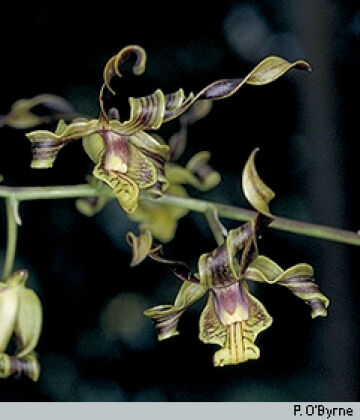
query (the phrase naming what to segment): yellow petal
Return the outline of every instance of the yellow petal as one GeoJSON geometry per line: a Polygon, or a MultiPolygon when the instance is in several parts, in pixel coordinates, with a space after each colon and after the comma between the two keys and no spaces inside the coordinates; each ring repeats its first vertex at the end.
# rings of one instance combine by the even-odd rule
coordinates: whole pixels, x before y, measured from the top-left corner
{"type": "Polygon", "coordinates": [[[245,195],[250,204],[259,212],[264,215],[270,218],[274,218],[271,214],[268,206],[270,201],[275,197],[275,193],[262,181],[257,172],[255,165],[254,159],[258,149],[255,149],[251,154],[248,160],[245,165],[243,172],[242,179],[242,187],[245,195]]]}
{"type": "Polygon", "coordinates": [[[135,266],[141,263],[149,254],[152,248],[152,236],[150,230],[143,230],[138,237],[134,233],[130,232],[127,233],[127,240],[132,249],[132,253],[133,253],[132,257],[131,266],[135,266]]]}

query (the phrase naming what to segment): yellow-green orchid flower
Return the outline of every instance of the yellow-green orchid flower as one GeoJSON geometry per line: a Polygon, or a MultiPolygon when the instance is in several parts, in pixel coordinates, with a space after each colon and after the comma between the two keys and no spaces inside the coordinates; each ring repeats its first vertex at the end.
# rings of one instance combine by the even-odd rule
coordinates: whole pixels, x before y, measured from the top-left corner
{"type": "Polygon", "coordinates": [[[157,261],[169,264],[177,276],[184,281],[173,305],[159,305],[145,311],[145,315],[153,320],[158,330],[158,339],[162,340],[178,334],[177,326],[181,316],[186,309],[208,292],[208,300],[200,318],[200,339],[204,342],[218,345],[222,348],[215,353],[213,362],[215,366],[233,365],[253,359],[258,359],[261,351],[255,344],[256,336],[271,325],[272,319],[262,304],[249,291],[247,281],[252,281],[283,285],[311,306],[311,317],[326,316],[329,301],[319,290],[313,279],[313,268],[307,264],[298,264],[284,271],[269,258],[259,255],[257,247],[257,238],[260,233],[273,219],[268,206],[274,195],[273,191],[264,184],[257,174],[254,162],[255,150],[245,166],[242,179],[244,193],[252,205],[258,212],[256,218],[229,232],[214,217],[213,228],[218,224],[218,238],[222,236],[219,246],[211,252],[201,255],[198,262],[198,272],[193,274],[186,264],[176,261],[170,261],[161,256],[161,247],[153,248],[148,234],[144,232],[138,237],[132,234],[128,234],[128,240],[133,249],[133,266],[143,260],[146,255],[157,261]]]}
{"type": "MultiPolygon", "coordinates": [[[[220,174],[212,169],[208,164],[210,157],[210,153],[205,151],[198,153],[191,158],[185,167],[179,165],[173,162],[180,157],[185,148],[187,140],[187,135],[188,127],[208,114],[212,105],[210,101],[202,100],[193,105],[190,109],[180,117],[180,130],[173,135],[169,141],[169,146],[170,158],[165,164],[165,175],[169,185],[166,191],[167,194],[184,197],[188,196],[187,192],[183,185],[189,185],[202,191],[206,191],[216,186],[220,181],[220,174]]],[[[185,216],[190,211],[180,207],[164,204],[155,200],[151,201],[141,200],[135,212],[129,215],[130,219],[138,223],[140,232],[147,228],[154,237],[162,242],[168,242],[174,237],[179,219],[185,216]]],[[[80,198],[76,201],[76,205],[79,211],[88,216],[92,216],[102,210],[106,203],[112,199],[110,196],[101,195],[97,197],[80,198]]],[[[95,188],[101,189],[102,188],[98,180],[89,177],[88,182],[95,188]]],[[[164,144],[164,142],[160,136],[156,136],[159,143],[164,144]]]]}
{"type": "Polygon", "coordinates": [[[131,55],[135,55],[136,59],[133,69],[134,74],[139,75],[145,70],[146,54],[142,48],[136,45],[131,45],[124,48],[107,62],[103,74],[104,82],[99,94],[100,114],[99,119],[83,120],[75,120],[68,126],[63,125],[54,133],[42,129],[26,134],[32,144],[33,160],[31,166],[35,168],[48,168],[52,166],[59,150],[69,142],[82,138],[85,151],[95,164],[93,175],[110,186],[123,209],[128,213],[132,213],[137,209],[140,190],[146,190],[160,196],[169,186],[165,175],[165,164],[169,159],[169,146],[162,144],[153,136],[147,133],[148,130],[158,130],[162,124],[180,116],[197,101],[204,99],[213,100],[225,98],[233,94],[244,84],[263,85],[272,82],[292,68],[297,68],[310,70],[310,66],[301,60],[290,63],[280,57],[272,56],[265,59],[256,66],[245,78],[220,80],[207,86],[196,95],[190,93],[187,97],[182,89],[170,94],[164,94],[159,88],[151,95],[138,98],[129,97],[130,117],[127,121],[120,121],[118,109],[112,105],[116,93],[110,84],[115,75],[122,77],[120,69],[124,61],[131,55]]]}
{"type": "Polygon", "coordinates": [[[40,301],[37,295],[30,288],[24,287],[29,273],[25,270],[20,270],[15,272],[4,282],[0,282],[0,378],[4,378],[14,375],[26,374],[34,381],[38,380],[40,372],[40,368],[34,349],[38,342],[41,330],[42,322],[42,309],[40,301]],[[11,338],[15,338],[17,349],[16,353],[12,356],[5,353],[11,338]]]}

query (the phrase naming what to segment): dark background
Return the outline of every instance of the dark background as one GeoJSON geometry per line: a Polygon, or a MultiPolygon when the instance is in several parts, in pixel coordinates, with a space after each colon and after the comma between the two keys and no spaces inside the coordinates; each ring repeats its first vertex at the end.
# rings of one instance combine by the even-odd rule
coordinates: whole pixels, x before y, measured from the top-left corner
{"type": "MultiPolygon", "coordinates": [[[[209,83],[222,78],[243,76],[266,55],[277,54],[291,60],[304,57],[314,68],[312,75],[293,70],[273,84],[262,87],[244,86],[235,96],[215,103],[211,114],[190,129],[188,147],[181,163],[201,149],[212,152],[212,164],[223,176],[223,184],[203,195],[189,188],[189,194],[233,205],[248,206],[241,192],[240,176],[244,162],[255,147],[261,147],[256,164],[261,176],[278,194],[271,207],[276,215],[353,230],[358,230],[358,157],[355,146],[358,141],[358,108],[360,45],[360,5],[354,1],[309,0],[265,1],[225,1],[209,3],[175,2],[163,9],[153,3],[88,3],[81,9],[55,2],[40,7],[30,3],[9,7],[0,26],[2,48],[0,114],[6,114],[14,101],[47,92],[66,97],[78,111],[96,116],[98,112],[97,94],[102,82],[102,69],[108,59],[127,44],[139,44],[147,50],[148,62],[145,74],[124,86],[124,97],[150,95],[157,87],[168,93],[180,88],[196,92],[209,83]]],[[[358,249],[353,246],[269,230],[260,243],[260,251],[285,267],[305,261],[314,266],[318,284],[331,301],[328,318],[311,320],[307,306],[283,288],[261,285],[253,291],[274,318],[273,326],[261,334],[256,342],[262,351],[260,360],[222,368],[212,368],[212,356],[217,347],[198,341],[198,319],[205,303],[204,299],[187,311],[180,323],[178,337],[158,343],[151,321],[142,315],[143,310],[156,304],[173,302],[181,282],[164,269],[148,261],[130,270],[130,250],[125,240],[126,231],[136,228],[113,201],[95,218],[87,218],[76,211],[73,200],[23,202],[20,209],[23,225],[20,229],[15,268],[27,268],[31,274],[28,284],[36,290],[42,300],[44,313],[43,332],[37,349],[42,367],[41,379],[35,384],[25,378],[0,380],[0,401],[359,401],[359,302],[358,249]]],[[[23,133],[5,127],[1,129],[0,170],[6,185],[59,185],[83,183],[92,166],[78,141],[61,150],[53,169],[41,171],[30,170],[30,146],[23,133]]],[[[194,266],[199,255],[212,249],[215,245],[202,215],[191,214],[180,222],[175,240],[166,246],[167,253],[194,266]]],[[[0,231],[1,259],[4,255],[6,232],[6,216],[2,205],[0,231]]],[[[179,128],[176,121],[164,125],[160,132],[166,139],[179,128]]],[[[236,226],[235,222],[223,221],[228,228],[236,226]]]]}

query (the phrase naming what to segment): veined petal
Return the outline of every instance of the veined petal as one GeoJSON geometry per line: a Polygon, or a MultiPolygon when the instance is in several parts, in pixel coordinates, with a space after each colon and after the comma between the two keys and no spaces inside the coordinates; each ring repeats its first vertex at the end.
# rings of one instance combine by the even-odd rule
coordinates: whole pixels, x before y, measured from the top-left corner
{"type": "Polygon", "coordinates": [[[139,131],[130,137],[130,143],[140,150],[140,151],[163,167],[165,163],[169,157],[169,146],[165,144],[162,144],[152,136],[142,131],[139,131]]]}
{"type": "Polygon", "coordinates": [[[100,159],[98,163],[95,167],[93,171],[94,177],[104,182],[110,186],[118,200],[119,203],[126,213],[133,213],[136,209],[138,205],[139,195],[139,188],[135,182],[131,179],[125,175],[115,171],[107,171],[102,165],[102,159],[100,159]]]}
{"type": "Polygon", "coordinates": [[[266,58],[262,61],[244,78],[232,79],[225,79],[214,82],[203,89],[196,95],[190,94],[177,109],[167,111],[165,115],[164,121],[168,121],[177,117],[187,110],[192,104],[201,99],[208,99],[213,100],[222,99],[230,96],[237,92],[244,84],[257,85],[264,85],[274,81],[292,68],[296,68],[310,71],[311,67],[307,62],[300,60],[291,63],[279,57],[271,56],[266,58]]]}
{"type": "Polygon", "coordinates": [[[142,189],[148,188],[153,185],[157,182],[157,172],[154,161],[153,161],[131,144],[129,146],[129,154],[128,165],[126,175],[130,178],[135,181],[139,188],[142,189]]]}
{"type": "Polygon", "coordinates": [[[44,130],[37,130],[26,134],[32,145],[32,149],[33,159],[31,163],[31,168],[48,168],[52,167],[58,152],[66,143],[94,133],[98,127],[98,120],[83,121],[83,120],[74,122],[67,126],[62,120],[60,120],[57,129],[54,133],[44,130]]]}
{"type": "Polygon", "coordinates": [[[254,159],[258,149],[255,149],[251,154],[244,168],[242,176],[242,187],[245,195],[249,202],[257,211],[266,216],[272,219],[273,217],[270,212],[268,204],[275,197],[275,193],[262,181],[257,172],[255,165],[254,159]]]}
{"type": "Polygon", "coordinates": [[[180,289],[176,299],[174,305],[161,305],[149,309],[144,312],[145,315],[153,320],[158,331],[158,339],[163,340],[178,334],[177,327],[179,319],[185,310],[203,296],[207,289],[207,288],[199,284],[185,281],[180,289]]]}
{"type": "Polygon", "coordinates": [[[284,271],[278,265],[268,258],[260,255],[249,267],[246,272],[246,278],[253,281],[266,282],[272,284],[278,284],[286,287],[295,295],[306,302],[311,308],[311,317],[314,318],[320,316],[327,316],[326,308],[329,306],[329,299],[321,293],[313,278],[314,274],[313,269],[309,264],[298,264],[284,271]]]}
{"type": "Polygon", "coordinates": [[[158,88],[154,93],[148,96],[137,98],[129,97],[130,111],[130,120],[125,123],[133,129],[131,130],[157,130],[162,124],[165,111],[165,105],[166,101],[163,92],[158,88]]]}
{"type": "Polygon", "coordinates": [[[224,347],[226,342],[227,333],[226,328],[219,320],[215,311],[214,306],[214,298],[213,293],[210,292],[207,301],[206,305],[200,317],[199,326],[199,339],[205,343],[213,344],[217,344],[222,347],[224,347]]]}
{"type": "Polygon", "coordinates": [[[214,295],[210,293],[206,306],[200,318],[200,338],[204,343],[219,344],[222,348],[214,354],[214,366],[232,365],[259,358],[260,352],[254,342],[258,334],[270,326],[272,322],[272,319],[264,307],[260,302],[244,289],[248,303],[248,315],[243,319],[232,322],[225,325],[219,320],[215,306],[215,300],[214,295]]]}

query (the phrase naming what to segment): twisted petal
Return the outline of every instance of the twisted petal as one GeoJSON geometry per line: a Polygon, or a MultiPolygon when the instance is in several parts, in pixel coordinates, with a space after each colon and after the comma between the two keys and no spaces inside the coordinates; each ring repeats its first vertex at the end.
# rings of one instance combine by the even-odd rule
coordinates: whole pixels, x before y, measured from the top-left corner
{"type": "Polygon", "coordinates": [[[50,122],[54,119],[72,119],[80,116],[66,100],[56,95],[42,94],[29,99],[20,99],[13,104],[10,111],[7,115],[0,116],[0,127],[6,125],[14,128],[21,129],[31,128],[41,124],[50,122]],[[33,112],[36,107],[40,107],[44,109],[46,115],[37,115],[33,112]]]}
{"type": "Polygon", "coordinates": [[[225,79],[214,82],[203,89],[196,95],[190,94],[177,109],[172,110],[168,109],[165,114],[164,121],[168,121],[177,117],[187,110],[195,102],[200,99],[206,99],[213,100],[222,99],[231,96],[245,84],[256,85],[264,85],[274,81],[292,68],[296,68],[310,71],[311,67],[307,62],[300,60],[291,63],[277,56],[271,56],[266,58],[257,65],[245,78],[233,79],[225,79]]]}
{"type": "Polygon", "coordinates": [[[36,382],[38,380],[40,373],[40,366],[36,356],[34,353],[31,353],[22,358],[15,356],[10,356],[6,354],[0,354],[0,378],[6,378],[12,375],[26,375],[32,380],[36,382]]]}
{"type": "Polygon", "coordinates": [[[52,167],[57,154],[62,147],[69,142],[94,133],[98,127],[98,120],[83,121],[83,120],[74,122],[67,126],[62,120],[59,122],[55,133],[44,130],[37,130],[26,134],[32,145],[32,149],[33,159],[31,163],[31,167],[40,169],[52,167]]]}
{"type": "Polygon", "coordinates": [[[105,86],[114,94],[116,94],[110,86],[110,83],[114,75],[117,75],[118,77],[122,77],[120,70],[123,63],[132,55],[136,55],[136,60],[133,66],[132,70],[135,75],[139,75],[143,73],[145,69],[146,63],[146,54],[145,50],[141,47],[137,45],[129,45],[124,48],[110,59],[105,66],[103,74],[104,82],[105,86]]]}
{"type": "Polygon", "coordinates": [[[200,279],[211,288],[216,287],[223,287],[238,281],[244,273],[249,264],[255,259],[258,253],[256,242],[256,237],[259,229],[258,216],[255,220],[247,222],[239,227],[228,232],[224,243],[223,243],[210,253],[204,254],[200,256],[198,265],[200,279]],[[239,262],[238,254],[242,251],[241,259],[239,262]]]}
{"type": "Polygon", "coordinates": [[[249,202],[257,211],[266,216],[272,219],[273,217],[270,212],[269,207],[269,202],[275,197],[275,193],[262,181],[257,172],[255,165],[254,159],[258,149],[255,149],[251,154],[244,168],[242,176],[242,187],[245,195],[249,202]]]}
{"type": "Polygon", "coordinates": [[[313,278],[314,274],[313,269],[309,264],[298,264],[284,271],[274,262],[268,258],[263,256],[258,256],[254,262],[249,266],[246,272],[246,278],[253,281],[264,282],[272,284],[278,284],[287,288],[298,297],[306,302],[311,307],[311,317],[315,318],[319,316],[327,316],[326,308],[329,306],[329,299],[321,293],[313,278]]]}
{"type": "Polygon", "coordinates": [[[207,289],[207,288],[199,284],[185,281],[180,289],[176,299],[174,305],[160,305],[149,309],[144,312],[145,315],[153,320],[158,331],[158,339],[163,340],[179,334],[177,330],[179,319],[185,310],[203,296],[207,289]]]}

